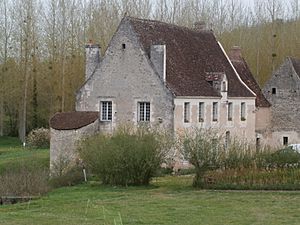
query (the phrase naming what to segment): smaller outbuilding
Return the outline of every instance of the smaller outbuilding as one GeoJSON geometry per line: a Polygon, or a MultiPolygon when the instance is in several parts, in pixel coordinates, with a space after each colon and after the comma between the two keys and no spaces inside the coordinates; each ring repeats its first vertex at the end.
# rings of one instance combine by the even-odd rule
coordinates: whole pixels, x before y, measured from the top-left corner
{"type": "Polygon", "coordinates": [[[52,174],[60,172],[70,163],[76,161],[77,155],[76,150],[76,146],[78,142],[82,137],[94,134],[99,131],[99,112],[81,111],[83,112],[72,112],[56,113],[50,120],[50,133],[51,137],[50,142],[50,169],[52,174]]]}
{"type": "Polygon", "coordinates": [[[267,81],[263,90],[264,94],[268,100],[271,104],[271,124],[270,129],[268,135],[268,143],[276,146],[293,144],[300,143],[300,60],[292,57],[287,57],[282,65],[272,74],[271,78],[267,81]]]}

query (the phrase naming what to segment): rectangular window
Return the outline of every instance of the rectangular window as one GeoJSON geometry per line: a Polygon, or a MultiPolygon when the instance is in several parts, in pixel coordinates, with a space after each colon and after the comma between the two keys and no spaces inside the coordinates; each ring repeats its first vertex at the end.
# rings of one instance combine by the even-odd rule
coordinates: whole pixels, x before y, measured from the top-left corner
{"type": "Polygon", "coordinates": [[[200,102],[199,105],[199,122],[204,122],[204,102],[200,102]]]}
{"type": "Polygon", "coordinates": [[[232,121],[233,115],[233,104],[234,103],[230,102],[228,104],[228,121],[232,121]]]}
{"type": "Polygon", "coordinates": [[[189,102],[185,102],[184,105],[184,121],[185,123],[189,123],[190,121],[190,103],[189,102]]]}
{"type": "Polygon", "coordinates": [[[272,88],[272,94],[275,95],[276,95],[276,88],[272,88]]]}
{"type": "Polygon", "coordinates": [[[111,121],[112,119],[112,102],[110,101],[101,101],[101,121],[111,121]]]}
{"type": "Polygon", "coordinates": [[[213,121],[218,121],[218,103],[217,102],[213,102],[213,121]]]}
{"type": "Polygon", "coordinates": [[[243,102],[241,104],[241,121],[245,121],[246,119],[246,104],[247,103],[243,102]]]}
{"type": "Polygon", "coordinates": [[[283,137],[283,145],[286,145],[284,146],[288,145],[288,137],[283,137]]]}
{"type": "Polygon", "coordinates": [[[138,121],[150,121],[150,102],[139,102],[138,105],[138,121]]]}

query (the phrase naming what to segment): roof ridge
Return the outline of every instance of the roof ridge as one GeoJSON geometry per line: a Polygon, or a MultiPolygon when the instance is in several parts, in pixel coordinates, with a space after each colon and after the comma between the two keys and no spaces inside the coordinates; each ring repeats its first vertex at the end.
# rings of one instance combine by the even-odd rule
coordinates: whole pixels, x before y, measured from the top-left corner
{"type": "Polygon", "coordinates": [[[163,25],[174,28],[181,29],[197,33],[212,33],[214,32],[210,29],[205,29],[197,31],[192,28],[186,26],[180,25],[175,24],[162,21],[151,19],[146,19],[134,17],[128,16],[126,16],[122,19],[128,19],[129,21],[132,20],[140,22],[153,23],[160,24],[158,25],[163,25]]]}

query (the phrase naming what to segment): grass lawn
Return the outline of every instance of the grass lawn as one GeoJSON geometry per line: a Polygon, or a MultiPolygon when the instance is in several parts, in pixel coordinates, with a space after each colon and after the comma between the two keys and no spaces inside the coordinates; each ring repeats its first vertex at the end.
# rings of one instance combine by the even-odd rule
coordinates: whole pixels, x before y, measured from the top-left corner
{"type": "Polygon", "coordinates": [[[23,148],[21,143],[17,138],[11,137],[0,137],[0,174],[2,173],[9,168],[9,169],[13,169],[19,165],[21,163],[31,164],[36,163],[40,164],[42,166],[48,166],[49,164],[49,149],[37,149],[23,148]]]}
{"type": "Polygon", "coordinates": [[[198,190],[191,188],[191,177],[166,177],[154,179],[151,187],[133,187],[125,188],[102,186],[96,183],[90,183],[73,187],[56,189],[40,199],[26,203],[12,205],[0,206],[0,218],[1,224],[62,224],[66,225],[71,224],[164,224],[174,225],[191,224],[265,224],[299,224],[300,218],[300,192],[272,192],[214,191],[198,190]]]}
{"type": "MultiPolygon", "coordinates": [[[[37,224],[61,224],[65,225],[82,224],[103,224],[107,225],[114,224],[156,224],[184,225],[193,224],[235,224],[239,225],[254,224],[300,224],[300,192],[274,192],[246,191],[224,191],[198,190],[191,187],[193,177],[189,176],[174,177],[168,176],[154,179],[149,187],[131,187],[127,188],[104,186],[92,181],[86,184],[63,188],[55,189],[39,199],[25,203],[0,206],[0,224],[22,224],[26,225],[37,224]]],[[[9,165],[25,158],[29,162],[30,157],[36,157],[41,161],[48,161],[49,150],[29,150],[30,154],[16,143],[15,147],[11,144],[5,145],[0,140],[0,166],[9,165]]]]}

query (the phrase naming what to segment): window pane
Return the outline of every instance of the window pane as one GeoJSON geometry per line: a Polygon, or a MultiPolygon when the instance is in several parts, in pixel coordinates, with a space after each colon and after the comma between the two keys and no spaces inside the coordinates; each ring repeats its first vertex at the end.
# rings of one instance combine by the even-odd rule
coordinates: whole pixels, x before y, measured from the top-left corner
{"type": "Polygon", "coordinates": [[[101,101],[101,120],[104,121],[111,121],[112,119],[112,102],[110,101],[101,101]]]}
{"type": "Polygon", "coordinates": [[[242,102],[241,105],[241,119],[242,121],[246,120],[245,111],[246,113],[245,106],[246,108],[245,102],[242,102]]]}
{"type": "Polygon", "coordinates": [[[204,120],[204,102],[200,102],[199,105],[199,122],[203,122],[204,120]]]}
{"type": "Polygon", "coordinates": [[[229,104],[228,102],[228,121],[232,121],[232,117],[233,111],[232,113],[233,107],[233,105],[231,101],[229,104]]]}
{"type": "Polygon", "coordinates": [[[108,107],[107,105],[107,112],[108,110],[107,114],[107,118],[110,122],[112,119],[112,102],[107,102],[108,107]]]}
{"type": "Polygon", "coordinates": [[[213,121],[217,121],[218,119],[218,104],[219,103],[215,102],[213,104],[213,121]]]}
{"type": "Polygon", "coordinates": [[[140,104],[140,108],[139,106],[140,110],[139,115],[140,116],[139,120],[142,121],[144,121],[145,117],[144,116],[144,103],[142,102],[138,104],[140,104]]]}
{"type": "Polygon", "coordinates": [[[138,111],[139,118],[138,116],[138,121],[150,121],[150,102],[139,102],[138,104],[138,108],[139,112],[138,111]]]}
{"type": "Polygon", "coordinates": [[[145,109],[146,113],[145,120],[148,121],[150,121],[150,104],[148,101],[146,104],[146,111],[145,109]]]}
{"type": "Polygon", "coordinates": [[[184,105],[184,122],[187,123],[190,121],[190,103],[189,102],[185,102],[184,105]]]}

